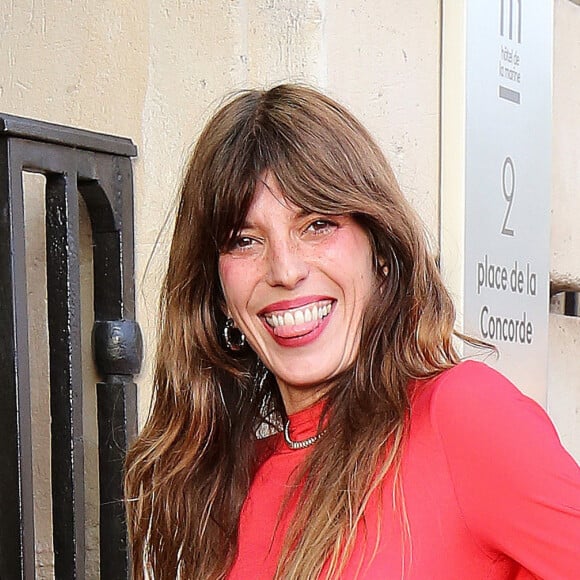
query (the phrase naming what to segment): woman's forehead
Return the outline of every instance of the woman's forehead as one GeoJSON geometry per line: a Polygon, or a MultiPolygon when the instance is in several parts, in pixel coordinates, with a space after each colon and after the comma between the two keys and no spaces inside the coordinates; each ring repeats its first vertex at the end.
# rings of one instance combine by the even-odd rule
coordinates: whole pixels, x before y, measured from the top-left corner
{"type": "Polygon", "coordinates": [[[310,209],[301,207],[291,200],[289,196],[282,191],[276,179],[272,176],[268,175],[258,181],[247,213],[245,217],[243,227],[252,227],[267,218],[271,218],[275,216],[283,216],[287,219],[299,219],[314,212],[310,209]]]}

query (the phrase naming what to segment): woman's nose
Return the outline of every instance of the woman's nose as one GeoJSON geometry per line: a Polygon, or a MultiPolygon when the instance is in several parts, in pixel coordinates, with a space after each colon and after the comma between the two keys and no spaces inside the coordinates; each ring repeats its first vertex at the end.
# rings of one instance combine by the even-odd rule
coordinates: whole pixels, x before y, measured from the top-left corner
{"type": "Polygon", "coordinates": [[[309,267],[304,255],[300,250],[299,245],[292,240],[276,241],[270,246],[268,254],[268,263],[267,282],[272,286],[283,286],[290,289],[294,288],[304,279],[308,276],[309,271],[309,267]]]}

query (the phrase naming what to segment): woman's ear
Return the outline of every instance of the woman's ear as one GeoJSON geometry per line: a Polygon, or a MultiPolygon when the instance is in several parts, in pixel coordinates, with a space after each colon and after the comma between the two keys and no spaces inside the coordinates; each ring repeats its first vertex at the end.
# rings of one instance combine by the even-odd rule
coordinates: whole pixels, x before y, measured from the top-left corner
{"type": "Polygon", "coordinates": [[[379,256],[376,261],[377,265],[377,273],[386,277],[387,276],[389,272],[389,268],[385,259],[381,256],[379,256]]]}

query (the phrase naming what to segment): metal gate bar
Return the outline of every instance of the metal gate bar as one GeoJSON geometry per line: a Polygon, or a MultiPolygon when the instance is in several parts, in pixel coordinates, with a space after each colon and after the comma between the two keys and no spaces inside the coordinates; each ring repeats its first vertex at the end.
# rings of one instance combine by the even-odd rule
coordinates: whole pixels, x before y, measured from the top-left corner
{"type": "Polygon", "coordinates": [[[94,346],[96,363],[103,380],[97,387],[99,443],[101,578],[127,578],[129,566],[122,494],[122,465],[128,442],[136,431],[136,388],[132,376],[139,371],[142,353],[140,330],[134,321],[133,202],[131,158],[137,151],[131,140],[0,114],[0,377],[0,471],[0,578],[34,578],[35,570],[28,328],[22,171],[29,171],[46,175],[47,282],[50,368],[53,537],[56,578],[85,578],[84,450],[83,441],[79,250],[79,194],[84,198],[91,220],[94,248],[94,346]]]}

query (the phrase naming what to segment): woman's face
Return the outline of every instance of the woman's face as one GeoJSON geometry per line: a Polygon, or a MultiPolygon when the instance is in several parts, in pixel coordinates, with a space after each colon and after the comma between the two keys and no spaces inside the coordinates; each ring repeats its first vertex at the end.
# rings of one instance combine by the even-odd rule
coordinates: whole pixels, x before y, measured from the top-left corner
{"type": "Polygon", "coordinates": [[[244,334],[255,352],[276,377],[288,414],[312,404],[320,396],[319,385],[350,366],[358,351],[362,318],[370,295],[376,287],[371,247],[365,230],[349,216],[340,215],[332,217],[304,212],[286,200],[273,175],[266,173],[256,188],[255,196],[242,229],[229,248],[220,255],[219,272],[228,314],[244,334]]]}

